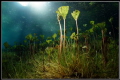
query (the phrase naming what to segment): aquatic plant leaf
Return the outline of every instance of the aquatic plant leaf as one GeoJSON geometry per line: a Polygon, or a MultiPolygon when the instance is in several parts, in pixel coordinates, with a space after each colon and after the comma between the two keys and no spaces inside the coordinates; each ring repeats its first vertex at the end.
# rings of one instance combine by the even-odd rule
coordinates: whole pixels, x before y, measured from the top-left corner
{"type": "Polygon", "coordinates": [[[44,35],[40,35],[41,38],[44,39],[44,35]]]}
{"type": "Polygon", "coordinates": [[[52,37],[55,39],[57,36],[57,34],[55,32],[52,37]]]}
{"type": "Polygon", "coordinates": [[[90,21],[90,24],[93,25],[94,25],[94,21],[90,21]]]}
{"type": "Polygon", "coordinates": [[[109,20],[109,22],[112,22],[113,21],[113,17],[112,16],[109,20]]]}
{"type": "Polygon", "coordinates": [[[49,47],[48,46],[45,50],[48,55],[50,55],[50,54],[53,50],[55,48],[49,47]]]}
{"type": "Polygon", "coordinates": [[[28,34],[25,38],[31,40],[32,40],[32,34],[28,34]]]}
{"type": "Polygon", "coordinates": [[[91,28],[90,30],[91,34],[93,32],[93,28],[91,28]]]}
{"type": "Polygon", "coordinates": [[[61,8],[60,6],[56,12],[58,15],[58,17],[62,16],[64,20],[65,18],[66,20],[67,13],[68,15],[69,7],[70,6],[61,6],[61,8]]]}
{"type": "Polygon", "coordinates": [[[95,24],[100,27],[102,29],[104,29],[106,25],[106,23],[104,22],[99,23],[95,24]]]}
{"type": "Polygon", "coordinates": [[[29,36],[30,40],[32,39],[32,34],[27,35],[29,36]]]}
{"type": "Polygon", "coordinates": [[[74,38],[75,34],[75,33],[74,31],[70,37],[72,40],[74,38]]]}
{"type": "Polygon", "coordinates": [[[91,6],[95,4],[95,2],[90,2],[89,5],[91,5],[91,6]]]}
{"type": "Polygon", "coordinates": [[[71,14],[75,20],[77,20],[80,14],[80,11],[79,10],[75,10],[75,12],[74,10],[72,14],[71,12],[71,14]]]}
{"type": "Polygon", "coordinates": [[[52,40],[47,40],[45,41],[49,44],[52,40]]]}
{"type": "Polygon", "coordinates": [[[51,39],[51,37],[47,37],[47,39],[51,39]]]}
{"type": "Polygon", "coordinates": [[[36,41],[37,40],[37,36],[35,36],[31,38],[33,39],[31,40],[35,40],[36,41]]]}
{"type": "Polygon", "coordinates": [[[93,26],[97,28],[98,26],[99,25],[95,25],[93,26]]]}
{"type": "Polygon", "coordinates": [[[86,25],[88,24],[83,24],[84,27],[88,26],[86,25]]]}
{"type": "Polygon", "coordinates": [[[70,37],[72,39],[77,40],[77,36],[79,36],[75,34],[75,33],[74,31],[70,37]]]}

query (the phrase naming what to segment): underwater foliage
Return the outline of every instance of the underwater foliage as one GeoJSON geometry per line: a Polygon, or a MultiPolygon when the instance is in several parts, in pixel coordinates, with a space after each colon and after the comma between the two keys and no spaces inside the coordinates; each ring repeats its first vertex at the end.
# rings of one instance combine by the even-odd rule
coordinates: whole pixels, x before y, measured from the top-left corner
{"type": "MultiPolygon", "coordinates": [[[[80,14],[80,11],[79,10],[75,10],[75,12],[74,10],[72,14],[71,12],[72,17],[74,18],[76,22],[77,34],[78,35],[79,34],[78,27],[77,20],[80,14]]],[[[80,39],[78,37],[77,35],[77,39],[80,39]]]]}
{"type": "Polygon", "coordinates": [[[106,22],[103,22],[95,24],[102,29],[104,29],[106,25],[106,22]]]}
{"type": "Polygon", "coordinates": [[[110,24],[113,20],[113,17],[112,16],[109,20],[110,24]]]}
{"type": "Polygon", "coordinates": [[[75,10],[75,12],[74,10],[72,14],[71,12],[71,14],[75,20],[77,20],[80,14],[80,11],[79,10],[75,10]]]}
{"type": "Polygon", "coordinates": [[[63,19],[66,19],[67,13],[68,15],[69,7],[70,6],[62,6],[57,9],[59,10],[55,12],[58,14],[58,15],[63,17],[63,19]]]}
{"type": "Polygon", "coordinates": [[[33,34],[28,34],[25,38],[29,40],[33,40],[32,35],[33,34]]]}
{"type": "Polygon", "coordinates": [[[55,34],[52,35],[54,36],[52,36],[54,40],[55,40],[55,39],[57,36],[56,32],[55,34]]]}
{"type": "Polygon", "coordinates": [[[60,55],[62,50],[62,40],[64,40],[63,44],[63,48],[65,48],[65,40],[66,42],[65,38],[66,40],[65,35],[66,37],[65,33],[66,29],[65,31],[65,20],[69,10],[69,6],[61,6],[61,8],[60,6],[56,12],[57,14],[58,23],[59,21],[60,31],[60,52],[58,56],[59,56],[60,59],[60,55]],[[62,17],[64,21],[64,39],[62,39],[62,28],[60,22],[60,17],[62,17]]]}
{"type": "Polygon", "coordinates": [[[40,35],[40,38],[43,39],[44,39],[44,35],[40,35]]]}
{"type": "MultiPolygon", "coordinates": [[[[72,16],[76,23],[76,25],[71,25],[67,28],[65,29],[66,25],[68,26],[65,21],[67,18],[68,13],[71,7],[67,6],[60,6],[56,12],[57,14],[57,18],[59,25],[60,29],[57,34],[55,33],[50,36],[46,37],[45,35],[38,35],[35,33],[33,34],[31,33],[25,36],[25,41],[24,39],[23,43],[18,43],[12,46],[10,46],[6,41],[4,44],[5,48],[11,50],[8,52],[2,52],[2,77],[5,78],[10,78],[14,79],[19,78],[23,78],[28,79],[26,78],[35,79],[68,79],[95,78],[107,78],[109,79],[114,78],[118,78],[119,76],[119,59],[118,55],[119,51],[119,47],[117,43],[118,41],[113,38],[112,37],[107,35],[108,31],[108,24],[106,21],[100,22],[96,21],[88,21],[89,24],[83,24],[84,28],[88,28],[84,31],[82,29],[78,29],[78,26],[77,21],[81,19],[77,19],[82,11],[76,10],[71,13],[71,17],[72,19],[72,16]],[[65,34],[65,32],[68,28],[72,34],[68,35],[65,34]],[[63,18],[64,22],[64,29],[62,29],[62,26],[60,22],[63,18]],[[74,26],[76,26],[77,29],[78,30],[74,30],[74,26]],[[64,36],[62,33],[64,30],[64,36]],[[99,23],[94,23],[97,22],[99,23]]],[[[90,3],[83,3],[80,5],[84,5],[89,4],[89,6],[93,6],[97,3],[93,2],[88,2],[90,3]]],[[[109,20],[111,24],[113,20],[112,16],[109,20]]],[[[70,18],[67,19],[68,23],[70,18]]]]}
{"type": "Polygon", "coordinates": [[[93,25],[94,25],[94,21],[90,21],[90,24],[93,25]]]}
{"type": "Polygon", "coordinates": [[[76,36],[75,32],[73,32],[70,37],[72,39],[77,40],[77,34],[76,36]]]}
{"type": "Polygon", "coordinates": [[[45,41],[49,44],[52,40],[47,40],[45,41]]]}

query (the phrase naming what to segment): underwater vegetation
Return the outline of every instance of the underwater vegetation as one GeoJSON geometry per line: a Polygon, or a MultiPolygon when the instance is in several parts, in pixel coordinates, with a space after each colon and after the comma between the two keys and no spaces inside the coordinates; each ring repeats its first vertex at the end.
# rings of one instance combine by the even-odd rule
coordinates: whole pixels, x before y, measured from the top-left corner
{"type": "MultiPolygon", "coordinates": [[[[14,78],[20,78],[27,79],[25,78],[36,79],[60,79],[64,79],[91,78],[105,78],[109,79],[114,78],[118,78],[119,76],[119,66],[118,62],[119,58],[118,53],[119,55],[118,47],[119,49],[118,40],[115,39],[115,37],[109,36],[107,34],[107,26],[106,28],[107,23],[105,21],[96,23],[97,22],[93,20],[89,21],[91,28],[83,32],[79,30],[82,26],[81,25],[78,29],[78,23],[77,21],[79,17],[82,12],[78,10],[74,10],[71,14],[71,16],[75,22],[76,32],[75,30],[74,32],[72,27],[67,30],[70,32],[72,32],[70,36],[66,36],[66,23],[68,20],[66,21],[67,16],[69,12],[70,8],[69,6],[60,6],[56,12],[57,15],[58,25],[60,29],[58,33],[57,32],[50,36],[45,39],[45,35],[38,35],[35,33],[31,33],[25,36],[25,40],[21,43],[15,43],[15,45],[14,46],[10,46],[8,42],[5,42],[4,45],[5,49],[2,53],[2,77],[7,79],[9,78],[13,79],[14,78]],[[61,23],[62,19],[64,21],[63,30],[61,23]]],[[[112,16],[109,20],[109,21],[112,27],[113,27],[112,22],[114,20],[112,16]]],[[[96,4],[91,2],[90,5],[93,5],[96,4]]],[[[83,25],[86,27],[89,25],[85,24],[83,25]]]]}

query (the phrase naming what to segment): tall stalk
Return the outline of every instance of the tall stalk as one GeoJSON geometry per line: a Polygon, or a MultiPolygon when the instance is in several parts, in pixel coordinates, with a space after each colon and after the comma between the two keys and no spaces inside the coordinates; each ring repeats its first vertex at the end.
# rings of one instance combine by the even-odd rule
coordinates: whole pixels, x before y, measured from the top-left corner
{"type": "Polygon", "coordinates": [[[74,10],[72,14],[71,12],[71,14],[75,20],[76,22],[77,34],[77,41],[78,39],[78,33],[79,35],[78,28],[77,19],[78,19],[80,12],[79,10],[75,10],[75,12],[74,10]]]}
{"type": "MultiPolygon", "coordinates": [[[[59,19],[60,21],[60,16],[63,18],[64,22],[64,37],[63,48],[65,48],[65,20],[69,10],[69,6],[61,6],[61,8],[60,6],[56,12],[58,16],[58,20],[59,18],[58,22],[60,22],[59,19]]],[[[60,25],[59,23],[60,27],[62,26],[60,25]]],[[[59,30],[62,31],[62,30],[63,29],[59,30]]],[[[61,31],[61,33],[62,33],[62,32],[61,31]]],[[[62,35],[61,34],[61,36],[62,36],[62,35]]]]}
{"type": "Polygon", "coordinates": [[[72,14],[71,12],[71,14],[75,20],[76,22],[77,34],[77,38],[76,43],[77,53],[79,53],[78,40],[79,39],[78,36],[79,32],[78,31],[78,27],[77,20],[79,16],[80,12],[79,10],[75,10],[75,12],[74,10],[72,14]]]}
{"type": "Polygon", "coordinates": [[[64,38],[63,47],[65,50],[65,42],[66,38],[65,35],[65,18],[64,20],[64,38]]]}
{"type": "Polygon", "coordinates": [[[78,36],[79,33],[78,28],[77,20],[75,20],[76,22],[77,34],[77,41],[79,39],[78,36]]]}
{"type": "Polygon", "coordinates": [[[61,55],[62,45],[62,29],[60,21],[60,17],[59,19],[60,16],[56,16],[59,18],[57,18],[59,23],[60,29],[60,53],[61,55]]]}
{"type": "Polygon", "coordinates": [[[107,40],[105,40],[105,33],[107,29],[105,27],[106,23],[105,22],[102,22],[97,24],[101,29],[102,37],[102,49],[103,59],[104,65],[105,67],[108,61],[107,58],[107,40]]]}

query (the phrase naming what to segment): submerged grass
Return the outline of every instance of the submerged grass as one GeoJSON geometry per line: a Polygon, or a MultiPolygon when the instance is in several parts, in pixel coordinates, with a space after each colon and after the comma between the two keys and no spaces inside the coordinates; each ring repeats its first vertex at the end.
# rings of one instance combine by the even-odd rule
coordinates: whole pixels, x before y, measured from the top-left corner
{"type": "MultiPolygon", "coordinates": [[[[91,52],[92,50],[87,53],[81,52],[77,53],[75,49],[71,49],[71,50],[66,48],[66,52],[62,53],[61,56],[60,61],[59,63],[58,56],[58,51],[54,51],[50,53],[52,54],[49,56],[48,55],[45,51],[41,51],[35,54],[31,57],[24,56],[22,57],[17,56],[16,53],[10,52],[3,52],[2,55],[2,78],[19,79],[28,79],[26,78],[33,79],[61,79],[82,78],[118,78],[119,71],[118,60],[118,56],[117,52],[118,48],[116,45],[116,49],[110,50],[108,52],[108,62],[106,66],[104,66],[103,61],[103,55],[100,53],[94,53],[94,55],[91,55],[91,52]]],[[[112,45],[108,45],[112,48],[114,48],[110,46],[112,45]]]]}

